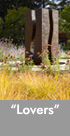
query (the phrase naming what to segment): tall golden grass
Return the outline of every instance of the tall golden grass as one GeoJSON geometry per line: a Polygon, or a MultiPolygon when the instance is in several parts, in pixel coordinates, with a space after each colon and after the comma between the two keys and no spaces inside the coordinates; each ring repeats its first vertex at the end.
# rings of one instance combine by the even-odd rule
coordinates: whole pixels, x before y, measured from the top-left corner
{"type": "Polygon", "coordinates": [[[32,72],[34,73],[27,72],[23,73],[24,72],[17,72],[15,73],[11,72],[9,73],[8,71],[2,70],[4,71],[0,71],[0,100],[69,100],[70,98],[70,74],[63,74],[65,75],[56,74],[55,76],[51,75],[50,75],[39,73],[32,72]]]}

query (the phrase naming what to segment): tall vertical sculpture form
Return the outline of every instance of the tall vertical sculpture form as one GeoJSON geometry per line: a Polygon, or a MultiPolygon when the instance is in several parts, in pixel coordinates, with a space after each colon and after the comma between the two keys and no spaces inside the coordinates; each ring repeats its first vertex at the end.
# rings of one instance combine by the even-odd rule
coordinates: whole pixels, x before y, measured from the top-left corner
{"type": "Polygon", "coordinates": [[[49,53],[49,58],[52,62],[52,57],[54,54],[55,53],[58,51],[58,11],[56,10],[43,9],[45,8],[41,9],[40,9],[28,11],[26,13],[25,30],[25,49],[26,49],[25,53],[25,57],[28,58],[30,54],[31,56],[31,53],[32,55],[31,50],[32,45],[34,49],[34,58],[33,56],[35,64],[38,65],[42,62],[42,57],[40,57],[40,55],[43,51],[43,45],[47,45],[48,44],[53,45],[48,47],[49,53]]]}

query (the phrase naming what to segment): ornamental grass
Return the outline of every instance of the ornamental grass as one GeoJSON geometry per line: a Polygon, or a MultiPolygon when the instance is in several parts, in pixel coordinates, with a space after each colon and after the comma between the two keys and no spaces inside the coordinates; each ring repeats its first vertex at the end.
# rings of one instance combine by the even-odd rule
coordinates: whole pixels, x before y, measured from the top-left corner
{"type": "Polygon", "coordinates": [[[8,71],[4,69],[5,70],[0,71],[0,100],[70,100],[70,74],[68,73],[64,74],[60,74],[58,73],[54,75],[49,75],[46,73],[47,74],[41,73],[31,72],[27,71],[29,72],[8,72],[8,71]]]}

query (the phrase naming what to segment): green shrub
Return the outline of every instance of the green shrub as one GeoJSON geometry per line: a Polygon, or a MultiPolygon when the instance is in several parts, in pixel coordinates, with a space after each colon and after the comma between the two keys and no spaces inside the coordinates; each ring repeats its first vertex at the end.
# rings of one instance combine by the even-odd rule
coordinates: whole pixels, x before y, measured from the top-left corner
{"type": "Polygon", "coordinates": [[[66,47],[65,43],[64,42],[62,46],[63,50],[70,50],[70,41],[69,39],[66,47]]]}
{"type": "Polygon", "coordinates": [[[21,43],[24,39],[24,33],[25,19],[25,11],[29,9],[27,7],[23,8],[24,7],[19,7],[16,11],[15,7],[14,9],[8,9],[8,12],[6,16],[5,17],[5,26],[4,33],[4,37],[9,38],[9,37],[13,38],[15,43],[21,43]]]}

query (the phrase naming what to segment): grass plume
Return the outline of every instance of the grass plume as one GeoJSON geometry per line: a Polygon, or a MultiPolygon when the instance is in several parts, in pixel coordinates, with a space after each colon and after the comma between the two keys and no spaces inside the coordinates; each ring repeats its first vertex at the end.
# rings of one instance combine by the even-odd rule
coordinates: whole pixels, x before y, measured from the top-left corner
{"type": "Polygon", "coordinates": [[[15,73],[11,72],[9,73],[8,71],[4,70],[2,71],[0,71],[0,100],[69,100],[70,98],[70,74],[65,74],[63,75],[59,74],[54,75],[56,76],[44,74],[42,73],[28,72],[22,73],[24,72],[17,72],[15,73]]]}

